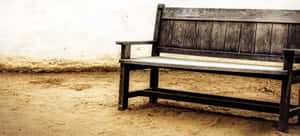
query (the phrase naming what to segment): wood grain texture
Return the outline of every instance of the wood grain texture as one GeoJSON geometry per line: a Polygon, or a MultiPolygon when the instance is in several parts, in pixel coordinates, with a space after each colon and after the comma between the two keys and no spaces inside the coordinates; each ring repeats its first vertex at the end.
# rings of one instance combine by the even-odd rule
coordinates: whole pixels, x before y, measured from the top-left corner
{"type": "Polygon", "coordinates": [[[183,28],[184,26],[184,37],[183,37],[184,39],[183,44],[184,48],[197,48],[196,40],[198,36],[197,37],[196,26],[196,22],[192,21],[187,21],[186,23],[185,21],[183,28]]]}
{"type": "Polygon", "coordinates": [[[190,20],[196,20],[217,21],[228,21],[249,22],[262,22],[283,23],[300,23],[300,10],[282,10],[250,9],[224,9],[192,8],[165,8],[162,17],[162,19],[169,19],[190,20]]]}
{"type": "Polygon", "coordinates": [[[160,52],[170,53],[181,54],[191,55],[204,56],[217,57],[230,58],[234,58],[252,60],[258,60],[267,61],[280,62],[282,61],[282,57],[281,55],[263,54],[258,54],[244,53],[223,51],[209,50],[202,50],[188,49],[180,48],[166,47],[163,47],[159,48],[160,52]]]}
{"type": "Polygon", "coordinates": [[[146,58],[126,59],[120,61],[127,64],[149,65],[152,66],[176,68],[196,69],[200,70],[217,71],[237,72],[246,73],[254,73],[269,74],[282,75],[286,75],[288,71],[285,71],[280,67],[261,66],[255,65],[239,64],[227,63],[215,62],[199,61],[184,59],[173,58],[163,57],[144,57],[146,58]]]}
{"type": "Polygon", "coordinates": [[[300,25],[298,24],[289,24],[289,28],[288,41],[288,48],[291,48],[300,49],[300,25]]]}
{"type": "Polygon", "coordinates": [[[201,21],[197,22],[197,27],[198,37],[196,41],[197,41],[197,48],[200,49],[210,49],[210,47],[212,43],[212,34],[213,22],[199,22],[201,21]]]}
{"type": "Polygon", "coordinates": [[[225,46],[224,50],[226,51],[237,52],[239,51],[240,41],[240,35],[241,27],[241,23],[227,23],[226,26],[226,33],[225,42],[225,46]]]}
{"type": "Polygon", "coordinates": [[[242,23],[241,31],[240,44],[240,52],[243,53],[253,53],[255,49],[256,33],[256,23],[242,23]]]}
{"type": "Polygon", "coordinates": [[[288,24],[273,24],[272,37],[271,54],[280,54],[282,53],[282,49],[287,47],[288,35],[288,24]]]}
{"type": "Polygon", "coordinates": [[[210,49],[215,50],[224,50],[225,35],[226,33],[226,23],[222,22],[215,22],[213,23],[212,36],[212,41],[210,49]]]}
{"type": "MultiPolygon", "coordinates": [[[[295,17],[294,13],[300,13],[299,11],[266,10],[247,10],[225,9],[216,9],[174,8],[164,8],[160,29],[159,51],[164,52],[180,53],[181,54],[199,55],[219,57],[240,58],[245,58],[245,56],[251,56],[251,54],[261,54],[258,56],[248,58],[250,59],[254,59],[270,61],[283,59],[279,57],[282,53],[282,48],[288,47],[289,48],[300,48],[300,24],[285,24],[288,23],[296,23],[294,22],[290,22],[278,23],[279,16],[286,15],[293,17],[295,17]],[[175,19],[178,17],[188,17],[195,18],[192,20],[187,20],[175,19]],[[240,18],[246,18],[251,20],[239,20],[235,22],[231,19],[237,19],[238,14],[240,18]],[[227,54],[213,53],[210,52],[219,51],[227,54]],[[168,18],[167,20],[162,19],[166,17],[177,17],[175,18],[168,18]],[[266,18],[270,23],[263,23],[266,18]],[[221,21],[217,20],[219,17],[223,17],[221,21]],[[272,54],[276,56],[275,58],[271,58],[272,54]],[[207,17],[212,19],[205,21],[207,17]],[[195,49],[195,51],[188,50],[190,49],[195,49]],[[273,14],[277,12],[281,14],[273,14]],[[262,59],[258,57],[262,55],[262,59]],[[208,51],[209,53],[202,53],[208,51]],[[223,13],[221,14],[215,14],[217,13],[223,13]],[[276,20],[270,20],[271,18],[276,20]]],[[[287,21],[283,16],[282,20],[287,21]]]]}
{"type": "Polygon", "coordinates": [[[269,54],[271,49],[272,33],[272,24],[260,23],[258,23],[257,26],[256,36],[256,40],[255,53],[260,54],[269,54]]]}
{"type": "Polygon", "coordinates": [[[171,44],[173,45],[171,46],[178,47],[183,47],[184,41],[184,32],[185,34],[184,25],[185,21],[175,21],[173,25],[173,31],[172,36],[173,36],[171,44]]]}
{"type": "Polygon", "coordinates": [[[161,47],[170,46],[172,43],[173,27],[173,21],[167,21],[165,20],[161,22],[160,32],[159,45],[161,47]]]}

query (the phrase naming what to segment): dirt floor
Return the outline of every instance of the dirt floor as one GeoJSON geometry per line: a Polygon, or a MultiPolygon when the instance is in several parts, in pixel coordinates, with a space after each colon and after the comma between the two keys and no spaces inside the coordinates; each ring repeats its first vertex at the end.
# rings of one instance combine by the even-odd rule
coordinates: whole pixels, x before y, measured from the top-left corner
{"type": "MultiPolygon", "coordinates": [[[[290,120],[289,133],[282,133],[276,130],[277,126],[278,115],[272,114],[233,109],[197,104],[163,100],[159,100],[159,104],[155,105],[148,104],[148,98],[140,97],[130,99],[129,104],[129,109],[124,111],[118,111],[117,107],[119,76],[119,72],[97,72],[93,73],[4,73],[0,73],[0,136],[99,136],[209,136],[282,136],[289,135],[293,136],[300,135],[300,126],[295,124],[296,118],[290,120]]],[[[280,94],[280,81],[243,77],[202,73],[178,71],[170,71],[164,70],[160,72],[160,87],[228,96],[279,102],[280,94]]],[[[149,82],[149,71],[134,71],[131,74],[130,90],[142,89],[147,87],[149,82]]],[[[299,84],[293,86],[292,97],[292,103],[296,104],[298,98],[297,91],[299,84]]]]}

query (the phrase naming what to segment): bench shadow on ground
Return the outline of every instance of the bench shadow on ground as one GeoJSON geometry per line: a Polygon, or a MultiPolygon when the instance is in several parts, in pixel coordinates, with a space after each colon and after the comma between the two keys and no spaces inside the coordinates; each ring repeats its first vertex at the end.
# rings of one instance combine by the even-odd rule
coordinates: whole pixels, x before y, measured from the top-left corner
{"type": "Polygon", "coordinates": [[[296,122],[297,118],[295,117],[289,120],[289,126],[288,133],[284,133],[277,130],[278,126],[278,119],[279,115],[272,114],[266,113],[268,117],[260,116],[259,112],[250,111],[251,115],[247,115],[249,111],[245,110],[238,110],[240,114],[236,114],[237,112],[232,113],[231,109],[225,109],[222,113],[222,109],[220,110],[214,111],[214,106],[207,106],[213,108],[209,110],[205,110],[205,108],[201,108],[205,105],[198,104],[194,104],[197,105],[192,107],[179,104],[176,102],[161,101],[156,104],[151,104],[146,102],[143,104],[133,105],[129,105],[127,112],[130,116],[134,115],[144,116],[144,118],[150,117],[154,117],[159,116],[163,118],[168,117],[172,117],[173,123],[179,123],[183,121],[192,123],[193,124],[197,123],[200,128],[204,127],[207,131],[212,131],[220,128],[225,130],[223,131],[238,131],[242,135],[268,135],[272,134],[279,135],[299,135],[300,131],[300,125],[297,125],[296,122]],[[198,123],[199,120],[204,120],[209,124],[198,123]],[[231,130],[236,129],[238,130],[231,130]]]}

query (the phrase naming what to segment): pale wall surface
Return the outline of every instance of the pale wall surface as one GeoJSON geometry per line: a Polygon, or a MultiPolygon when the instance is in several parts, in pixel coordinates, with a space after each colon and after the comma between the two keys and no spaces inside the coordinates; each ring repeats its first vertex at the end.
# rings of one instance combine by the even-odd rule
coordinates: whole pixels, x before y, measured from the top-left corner
{"type": "MultiPolygon", "coordinates": [[[[120,47],[115,45],[116,40],[151,40],[154,26],[156,7],[157,3],[164,3],[168,6],[201,7],[212,8],[247,8],[270,9],[300,9],[300,0],[202,0],[132,0],[128,1],[122,0],[112,0],[108,1],[100,0],[8,0],[0,0],[0,16],[1,20],[0,27],[0,64],[8,65],[11,67],[24,67],[28,66],[32,67],[47,66],[53,67],[62,64],[66,67],[74,62],[78,63],[85,62],[84,65],[117,65],[117,60],[119,57],[120,47]]],[[[141,56],[150,53],[150,48],[144,47],[134,49],[134,56],[141,56]],[[146,48],[145,50],[140,48],[146,48]]]]}

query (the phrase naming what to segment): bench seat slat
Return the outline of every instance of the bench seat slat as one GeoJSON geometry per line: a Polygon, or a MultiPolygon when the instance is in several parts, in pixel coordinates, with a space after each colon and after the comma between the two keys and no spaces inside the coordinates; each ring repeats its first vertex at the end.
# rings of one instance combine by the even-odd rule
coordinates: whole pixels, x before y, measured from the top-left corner
{"type": "Polygon", "coordinates": [[[286,75],[287,71],[283,70],[283,68],[279,67],[261,66],[255,65],[235,64],[225,63],[215,62],[199,61],[183,59],[174,58],[162,57],[144,57],[146,58],[125,59],[121,59],[120,62],[122,63],[140,65],[152,66],[163,67],[176,68],[195,69],[199,70],[216,71],[232,72],[249,73],[265,74],[272,75],[286,75]]]}

